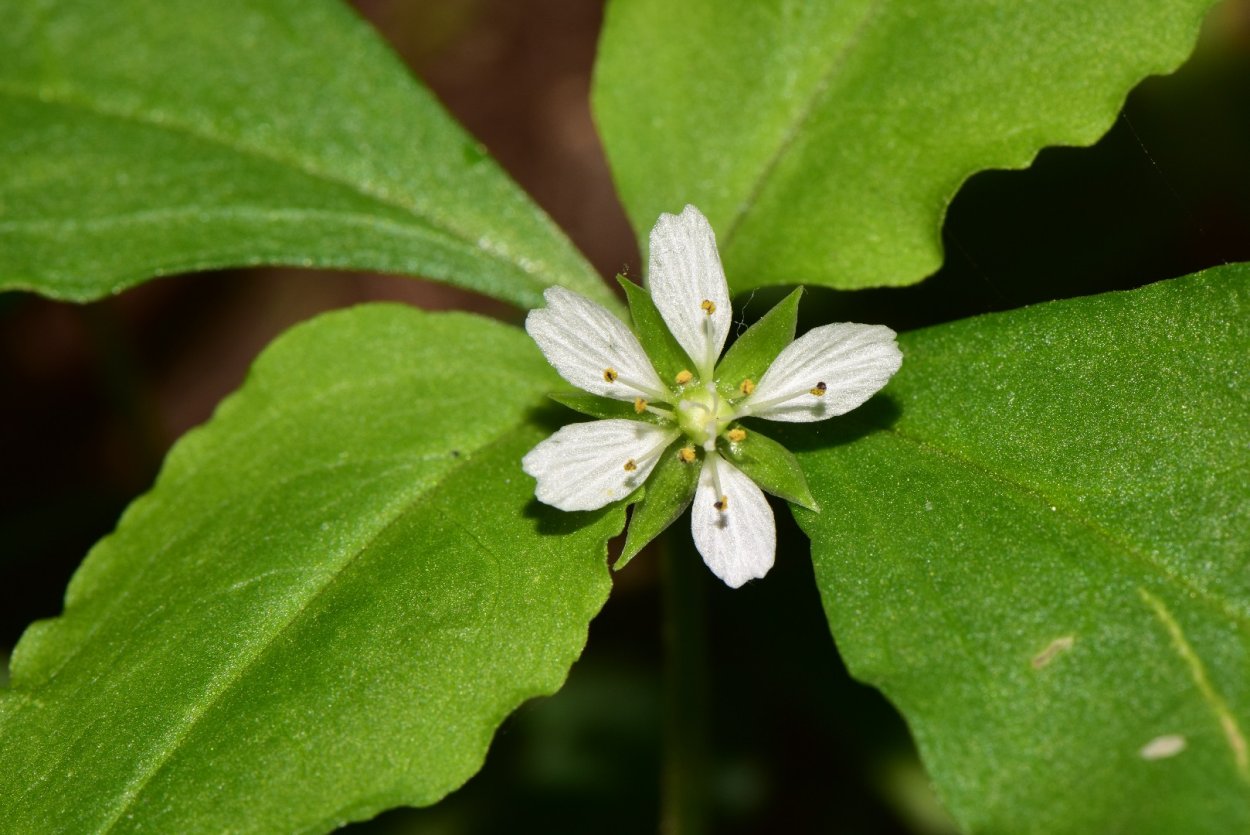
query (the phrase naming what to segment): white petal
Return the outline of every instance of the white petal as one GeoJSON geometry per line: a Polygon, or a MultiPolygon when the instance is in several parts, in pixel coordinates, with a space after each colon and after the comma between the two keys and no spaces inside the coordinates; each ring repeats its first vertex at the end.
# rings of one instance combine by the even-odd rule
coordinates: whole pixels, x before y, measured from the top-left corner
{"type": "Polygon", "coordinates": [[[537,480],[536,495],[540,501],[566,511],[593,510],[627,496],[646,480],[664,450],[680,434],[673,428],[633,420],[613,419],[567,425],[532,449],[522,460],[523,470],[537,480]],[[632,461],[635,468],[627,471],[627,463],[632,461]]]}
{"type": "Polygon", "coordinates": [[[709,377],[724,345],[732,318],[728,289],[716,245],[715,234],[706,218],[693,206],[687,205],[680,215],[661,214],[650,234],[648,284],[654,302],[673,335],[688,353],[703,376],[709,377]],[[710,302],[713,307],[709,315],[704,302],[710,302]]]}
{"type": "Polygon", "coordinates": [[[815,328],[785,348],[761,378],[753,393],[740,407],[744,414],[785,422],[805,422],[821,420],[843,414],[859,406],[881,389],[902,364],[902,354],[895,340],[896,333],[886,326],[851,323],[838,323],[815,328]],[[825,388],[823,396],[815,396],[811,391],[823,383],[825,388]]]}
{"type": "Polygon", "coordinates": [[[600,305],[576,293],[561,287],[550,287],[543,294],[549,306],[531,311],[526,318],[526,329],[559,374],[573,385],[597,395],[622,400],[633,400],[640,395],[654,400],[669,396],[636,337],[620,320],[600,305]],[[608,382],[609,371],[617,376],[615,382],[608,382]]]}
{"type": "Polygon", "coordinates": [[[748,580],[763,577],[773,565],[776,542],[775,520],[772,511],[762,491],[743,473],[716,454],[709,454],[705,458],[692,508],[692,532],[696,546],[710,569],[730,587],[738,588],[748,580]],[[715,507],[722,497],[728,498],[724,511],[715,507]],[[720,493],[715,487],[719,477],[720,493]]]}

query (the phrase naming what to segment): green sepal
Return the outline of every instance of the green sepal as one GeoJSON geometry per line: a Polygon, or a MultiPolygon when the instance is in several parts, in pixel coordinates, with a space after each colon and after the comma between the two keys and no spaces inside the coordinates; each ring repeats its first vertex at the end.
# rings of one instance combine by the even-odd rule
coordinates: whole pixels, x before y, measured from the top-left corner
{"type": "Polygon", "coordinates": [[[746,437],[740,441],[729,441],[724,434],[717,441],[717,449],[725,458],[767,492],[813,511],[819,512],[819,507],[811,493],[802,469],[795,456],[781,444],[751,429],[746,429],[746,437]]]}
{"type": "Polygon", "coordinates": [[[784,348],[794,340],[797,322],[798,304],[803,291],[801,287],[792,292],[770,310],[735,341],[717,366],[715,375],[722,394],[731,397],[738,396],[740,386],[745,378],[756,383],[784,348]]]}
{"type": "Polygon", "coordinates": [[[684,349],[672,334],[648,292],[623,276],[617,276],[618,281],[626,293],[636,334],[643,348],[663,382],[676,391],[675,377],[683,370],[688,370],[697,375],[696,367],[684,349]]]}
{"type": "Polygon", "coordinates": [[[562,405],[584,415],[605,419],[613,419],[622,418],[658,424],[666,423],[661,417],[646,411],[638,414],[633,403],[580,392],[556,392],[547,394],[549,398],[562,405]]]}
{"type": "Polygon", "coordinates": [[[645,492],[641,501],[634,505],[623,550],[613,569],[620,570],[650,542],[676,520],[690,504],[696,491],[701,458],[685,464],[679,457],[679,450],[690,442],[682,437],[674,442],[663,454],[645,485],[645,492]]]}

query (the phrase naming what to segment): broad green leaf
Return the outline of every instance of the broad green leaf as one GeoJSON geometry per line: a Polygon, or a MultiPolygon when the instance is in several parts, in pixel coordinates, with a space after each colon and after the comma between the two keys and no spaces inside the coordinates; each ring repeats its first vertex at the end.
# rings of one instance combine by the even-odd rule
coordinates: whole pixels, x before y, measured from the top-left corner
{"type": "Polygon", "coordinates": [[[682,437],[666,450],[646,483],[642,499],[635,504],[631,513],[626,541],[621,554],[614,566],[614,570],[620,570],[647,545],[671,525],[691,503],[697,487],[700,464],[697,460],[685,461],[678,452],[690,442],[682,437]]]}
{"type": "Polygon", "coordinates": [[[1237,265],[1127,292],[1056,302],[905,334],[903,367],[881,398],[792,441],[823,512],[795,514],[811,539],[817,577],[833,633],[854,675],[881,688],[907,716],[940,794],[968,831],[992,833],[1222,833],[1250,831],[1250,440],[1250,266],[1237,265]]]}
{"type": "Polygon", "coordinates": [[[736,427],[746,434],[741,441],[733,441],[723,434],[717,441],[717,447],[722,455],[767,492],[793,503],[815,510],[819,509],[811,493],[802,469],[794,454],[785,447],[755,430],[736,427]]]}
{"type": "Polygon", "coordinates": [[[0,289],[25,288],[70,301],[95,299],[158,275],[227,266],[267,263],[364,269],[429,276],[525,306],[538,305],[543,288],[557,282],[616,307],[606,287],[554,226],[412,76],[366,24],[338,0],[79,0],[7,2],[0,34],[0,283],[0,289]]]}
{"type": "Polygon", "coordinates": [[[774,284],[814,283],[843,288],[912,284],[936,270],[942,259],[939,230],[945,209],[963,180],[980,169],[1025,167],[1043,145],[1090,145],[1111,126],[1130,87],[1149,74],[1171,72],[1190,51],[1209,0],[933,0],[841,0],[835,3],[792,0],[613,0],[608,9],[595,76],[594,106],[617,186],[641,242],[659,214],[693,203],[710,219],[718,235],[729,281],[735,290],[774,284]]]}
{"type": "Polygon", "coordinates": [[[521,700],[557,689],[585,643],[587,626],[609,593],[605,541],[623,526],[623,510],[568,515],[537,504],[519,458],[551,430],[533,420],[555,375],[522,331],[466,315],[428,315],[401,306],[377,305],[331,314],[287,333],[261,356],[242,390],[174,448],[153,490],[130,507],[114,533],[95,547],[70,584],[63,616],[32,626],[13,653],[11,689],[0,692],[0,819],[11,832],[285,832],[326,830],[392,806],[432,804],[477,770],[496,726],[521,700]]]}
{"type": "Polygon", "coordinates": [[[651,297],[650,293],[624,277],[618,277],[618,282],[625,291],[635,332],[648,357],[663,380],[676,390],[675,378],[683,371],[691,371],[695,366],[684,349],[672,334],[651,297]]]}
{"type": "Polygon", "coordinates": [[[717,382],[722,392],[730,397],[739,397],[745,380],[758,382],[768,368],[784,348],[794,341],[797,320],[798,306],[803,290],[799,287],[783,299],[756,322],[732,344],[716,367],[717,382]]]}

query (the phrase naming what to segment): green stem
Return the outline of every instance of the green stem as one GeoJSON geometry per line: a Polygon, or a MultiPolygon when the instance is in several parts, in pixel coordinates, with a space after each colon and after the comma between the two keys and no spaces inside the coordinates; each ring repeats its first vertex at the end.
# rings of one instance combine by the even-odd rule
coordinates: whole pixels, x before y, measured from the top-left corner
{"type": "Polygon", "coordinates": [[[663,575],[666,659],[665,680],[665,743],[661,831],[666,835],[700,835],[707,831],[708,803],[707,779],[708,699],[707,654],[704,593],[701,574],[702,562],[686,540],[670,535],[663,539],[663,575]]]}

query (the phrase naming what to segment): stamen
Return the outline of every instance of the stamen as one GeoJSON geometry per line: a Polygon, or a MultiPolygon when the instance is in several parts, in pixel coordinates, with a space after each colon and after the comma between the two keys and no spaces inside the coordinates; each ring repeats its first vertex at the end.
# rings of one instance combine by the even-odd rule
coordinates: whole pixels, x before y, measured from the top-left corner
{"type": "Polygon", "coordinates": [[[748,378],[743,380],[739,387],[739,391],[742,395],[749,396],[755,389],[755,383],[750,379],[748,378]]]}
{"type": "Polygon", "coordinates": [[[719,455],[712,453],[712,457],[707,460],[707,465],[710,469],[710,475],[716,495],[720,495],[720,499],[714,503],[714,507],[719,511],[726,511],[728,504],[728,498],[722,488],[718,468],[719,455]]]}
{"type": "Polygon", "coordinates": [[[678,385],[684,385],[690,382],[693,378],[693,373],[686,369],[684,369],[676,375],[675,380],[678,385]]]}
{"type": "MultiPolygon", "coordinates": [[[[624,465],[624,471],[631,473],[645,467],[650,467],[679,436],[679,432],[675,429],[670,432],[664,433],[657,443],[636,459],[630,458],[624,465]]],[[[628,485],[631,479],[637,477],[631,476],[625,478],[628,485]]]]}
{"type": "Polygon", "coordinates": [[[682,448],[678,452],[678,459],[684,464],[690,464],[696,459],[696,449],[692,446],[687,446],[682,448]]]}
{"type": "Polygon", "coordinates": [[[735,427],[726,433],[726,437],[732,442],[738,443],[746,439],[747,433],[745,430],[739,427],[735,427]]]}
{"type": "Polygon", "coordinates": [[[781,404],[810,396],[819,398],[825,396],[828,390],[827,384],[823,381],[817,383],[815,387],[808,389],[801,388],[785,392],[781,395],[763,400],[754,400],[748,399],[740,402],[730,419],[734,420],[753,415],[757,415],[781,404]]]}
{"type": "Polygon", "coordinates": [[[671,395],[666,391],[657,389],[643,382],[627,376],[623,376],[613,367],[608,367],[603,370],[603,380],[610,384],[617,384],[626,389],[631,389],[636,393],[641,395],[646,399],[653,399],[662,400],[671,395]]]}
{"type": "Polygon", "coordinates": [[[634,409],[637,414],[641,414],[647,410],[647,401],[643,398],[640,397],[635,399],[634,404],[634,409]]]}
{"type": "Polygon", "coordinates": [[[700,308],[709,316],[715,313],[716,307],[715,303],[705,298],[701,303],[700,308]]]}

